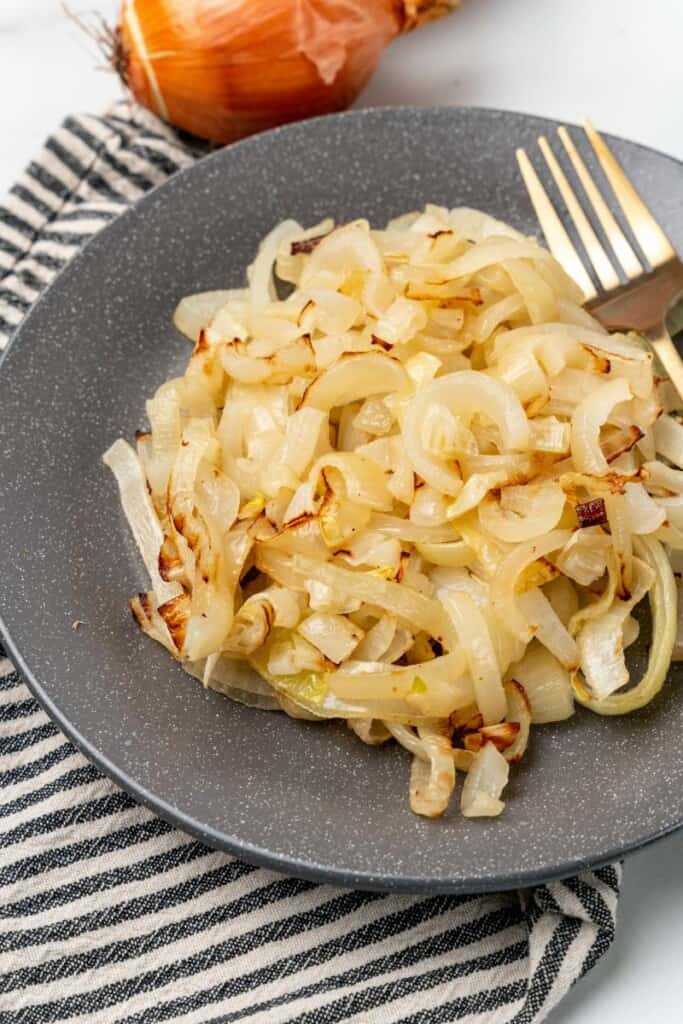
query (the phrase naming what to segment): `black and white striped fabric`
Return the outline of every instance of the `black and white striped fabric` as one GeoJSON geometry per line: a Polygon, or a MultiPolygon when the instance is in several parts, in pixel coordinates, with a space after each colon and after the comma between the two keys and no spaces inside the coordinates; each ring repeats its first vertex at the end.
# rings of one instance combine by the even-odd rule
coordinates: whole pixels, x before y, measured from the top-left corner
{"type": "MultiPolygon", "coordinates": [[[[342,890],[280,876],[208,849],[139,806],[82,757],[41,710],[0,648],[0,1020],[5,1024],[121,1024],[245,1022],[249,1024],[396,1024],[443,1024],[450,1021],[528,1024],[542,1020],[568,989],[607,951],[613,938],[621,869],[614,865],[567,881],[517,893],[471,897],[411,897],[342,890]]],[[[70,117],[52,137],[0,207],[0,347],[4,347],[39,293],[85,241],[140,195],[195,158],[190,149],[157,120],[121,105],[105,117],[70,117]]]]}

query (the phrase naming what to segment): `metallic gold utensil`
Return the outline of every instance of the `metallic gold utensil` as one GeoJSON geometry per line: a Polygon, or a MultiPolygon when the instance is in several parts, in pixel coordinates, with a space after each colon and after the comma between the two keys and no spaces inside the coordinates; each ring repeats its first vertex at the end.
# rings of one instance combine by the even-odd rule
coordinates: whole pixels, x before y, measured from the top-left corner
{"type": "Polygon", "coordinates": [[[583,206],[546,137],[539,137],[539,146],[573,223],[587,258],[586,263],[580,256],[525,151],[518,148],[516,155],[523,178],[549,247],[556,258],[584,292],[587,308],[609,330],[636,330],[647,339],[683,400],[683,362],[666,328],[666,316],[672,306],[683,294],[683,266],[670,242],[603,139],[588,121],[584,121],[584,129],[641,254],[641,258],[630,243],[586,165],[567,129],[558,128],[559,139],[584,193],[583,206]],[[598,236],[586,210],[593,212],[609,244],[610,256],[598,236]],[[587,266],[589,261],[594,273],[596,285],[587,266]]]}

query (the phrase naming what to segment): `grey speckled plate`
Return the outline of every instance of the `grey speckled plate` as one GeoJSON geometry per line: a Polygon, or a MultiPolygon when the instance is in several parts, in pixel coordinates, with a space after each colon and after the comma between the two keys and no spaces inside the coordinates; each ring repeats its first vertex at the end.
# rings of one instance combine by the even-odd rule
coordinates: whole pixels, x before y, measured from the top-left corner
{"type": "MultiPolygon", "coordinates": [[[[245,708],[204,690],[133,626],[126,600],[147,582],[121,513],[113,480],[99,460],[111,440],[144,424],[144,397],[184,363],[189,349],[171,326],[171,312],[182,294],[239,283],[260,237],[286,215],[310,223],[330,214],[341,220],[365,215],[374,223],[427,202],[478,206],[532,234],[538,228],[516,170],[513,150],[555,127],[545,120],[486,110],[384,109],[315,120],[262,135],[213,155],[164,184],[95,238],[59,278],[24,323],[0,371],[0,500],[3,625],[11,651],[39,700],[80,749],[141,801],[202,839],[252,861],[319,880],[394,890],[469,892],[528,884],[609,860],[677,827],[683,822],[683,704],[674,678],[652,708],[630,718],[611,720],[580,713],[567,723],[535,730],[530,756],[513,774],[506,813],[497,821],[465,821],[454,804],[439,822],[414,817],[407,807],[408,757],[396,747],[368,748],[340,725],[312,725],[245,708]],[[74,619],[88,623],[75,633],[74,619]]],[[[679,250],[683,250],[683,167],[673,159],[615,139],[614,148],[679,250]]]]}

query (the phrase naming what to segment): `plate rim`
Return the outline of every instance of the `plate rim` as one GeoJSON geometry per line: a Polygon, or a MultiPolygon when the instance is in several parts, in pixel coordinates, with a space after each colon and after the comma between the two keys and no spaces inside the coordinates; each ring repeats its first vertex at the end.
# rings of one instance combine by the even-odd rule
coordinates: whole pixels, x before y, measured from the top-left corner
{"type": "MultiPolygon", "coordinates": [[[[263,868],[325,884],[385,892],[423,894],[469,894],[507,891],[563,879],[587,870],[596,870],[639,850],[683,828],[683,817],[625,843],[618,844],[596,858],[575,858],[545,869],[526,869],[513,874],[483,878],[429,878],[382,874],[340,868],[293,856],[273,853],[265,847],[237,839],[199,821],[148,789],[96,748],[62,712],[36,677],[15,641],[0,608],[0,636],[11,661],[39,705],[81,753],[134,799],[169,823],[211,847],[263,868]]],[[[276,127],[220,148],[181,168],[142,195],[109,223],[90,237],[45,288],[15,331],[0,358],[0,391],[3,386],[3,372],[5,365],[40,306],[66,273],[75,271],[92,249],[105,242],[110,229],[156,199],[157,194],[179,178],[191,175],[198,165],[222,159],[225,152],[261,144],[263,140],[321,122],[356,120],[371,116],[449,113],[455,118],[468,113],[529,119],[555,126],[559,121],[549,117],[495,107],[443,105],[422,106],[406,105],[372,106],[319,116],[276,127]]],[[[683,160],[650,146],[610,133],[604,133],[608,138],[627,143],[646,153],[668,160],[683,170],[683,160]]],[[[573,122],[562,121],[570,128],[582,129],[573,122]]]]}

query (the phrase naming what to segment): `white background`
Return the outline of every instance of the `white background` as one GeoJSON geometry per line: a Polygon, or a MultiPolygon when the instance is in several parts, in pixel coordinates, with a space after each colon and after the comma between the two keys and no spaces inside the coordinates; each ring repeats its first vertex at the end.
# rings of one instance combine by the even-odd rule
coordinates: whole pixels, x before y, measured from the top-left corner
{"type": "MultiPolygon", "coordinates": [[[[396,42],[387,52],[379,70],[358,105],[411,103],[495,106],[576,121],[588,113],[599,128],[637,140],[683,158],[683,2],[674,0],[463,0],[463,8],[450,19],[396,42]]],[[[678,1021],[683,1015],[683,840],[681,833],[627,860],[617,939],[609,955],[567,998],[551,1018],[551,1024],[623,1024],[646,1020],[678,1021]]],[[[101,69],[96,49],[64,15],[57,0],[0,0],[0,194],[6,190],[47,134],[65,114],[77,110],[98,111],[122,94],[115,76],[101,69]]],[[[111,18],[117,4],[99,0],[71,0],[75,10],[99,10],[111,18]]]]}

